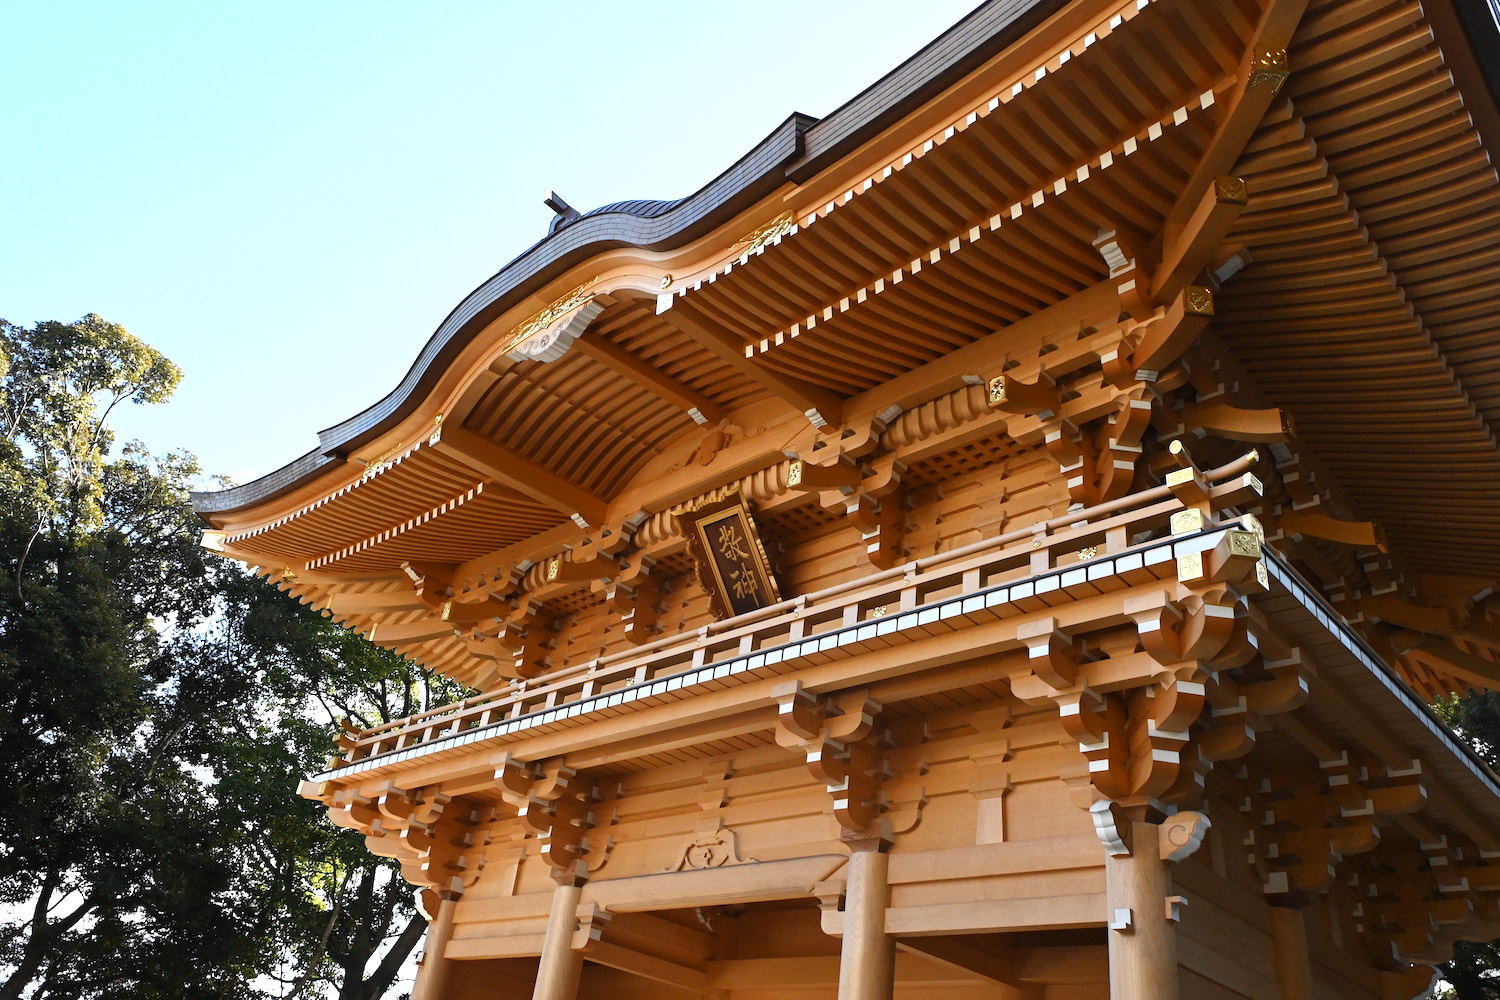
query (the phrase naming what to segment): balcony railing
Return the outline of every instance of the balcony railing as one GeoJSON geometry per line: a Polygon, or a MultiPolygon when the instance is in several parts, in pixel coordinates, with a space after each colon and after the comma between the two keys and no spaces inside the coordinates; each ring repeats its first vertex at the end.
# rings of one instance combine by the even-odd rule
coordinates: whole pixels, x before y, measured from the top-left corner
{"type": "MultiPolygon", "coordinates": [[[[640,703],[657,704],[847,656],[859,650],[885,647],[1154,580],[1176,578],[1178,557],[1214,548],[1229,524],[1205,523],[1203,530],[1163,539],[1172,515],[1185,509],[1185,502],[1164,485],[864,577],[537,678],[515,681],[504,687],[364,731],[345,741],[345,756],[312,780],[327,781],[522,731],[544,732],[582,716],[610,718],[640,703]]],[[[1261,486],[1249,471],[1255,452],[1205,475],[1215,511],[1253,496],[1261,486]]]]}

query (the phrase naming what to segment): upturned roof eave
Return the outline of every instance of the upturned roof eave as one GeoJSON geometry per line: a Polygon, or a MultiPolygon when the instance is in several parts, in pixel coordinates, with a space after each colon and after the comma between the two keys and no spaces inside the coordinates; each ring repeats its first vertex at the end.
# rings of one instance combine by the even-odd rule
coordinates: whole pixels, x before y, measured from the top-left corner
{"type": "Polygon", "coordinates": [[[203,518],[249,508],[275,499],[340,465],[349,452],[405,418],[449,363],[490,321],[582,260],[621,246],[664,251],[684,246],[737,215],[789,181],[799,184],[842,158],[1005,48],[1040,18],[1065,5],[1066,0],[992,0],[972,12],[924,48],[822,120],[801,113],[790,116],[743,157],[695,193],[654,214],[594,211],[552,232],[513,259],[461,301],[438,326],[394,390],[358,414],[319,433],[318,447],[265,476],[226,490],[191,494],[195,511],[203,518]]]}

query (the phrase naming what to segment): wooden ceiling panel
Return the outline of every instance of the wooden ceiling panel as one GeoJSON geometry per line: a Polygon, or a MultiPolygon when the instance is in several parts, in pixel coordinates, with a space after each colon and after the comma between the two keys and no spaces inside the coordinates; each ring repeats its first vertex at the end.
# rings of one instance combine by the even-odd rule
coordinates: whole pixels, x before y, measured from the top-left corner
{"type": "Polygon", "coordinates": [[[1382,524],[1408,558],[1424,570],[1485,573],[1500,562],[1499,529],[1500,465],[1492,426],[1500,414],[1500,385],[1492,354],[1479,343],[1492,340],[1500,299],[1494,277],[1500,261],[1500,198],[1493,174],[1416,6],[1338,1],[1316,4],[1291,51],[1286,100],[1257,135],[1241,168],[1253,198],[1228,240],[1249,247],[1254,262],[1221,292],[1215,330],[1272,402],[1287,407],[1298,420],[1302,443],[1315,453],[1362,515],[1382,524]]]}
{"type": "Polygon", "coordinates": [[[764,397],[766,392],[757,384],[722,366],[712,354],[673,329],[656,315],[654,299],[629,297],[617,299],[595,322],[585,336],[606,338],[666,378],[671,379],[727,410],[764,397]]]}
{"type": "Polygon", "coordinates": [[[661,449],[694,425],[685,412],[643,387],[632,382],[576,351],[555,362],[524,362],[513,365],[486,392],[463,423],[467,429],[530,460],[554,468],[565,479],[598,496],[609,497],[661,449]]]}
{"type": "MultiPolygon", "coordinates": [[[[1247,2],[1206,5],[1153,5],[1036,83],[951,136],[933,151],[920,155],[874,184],[833,202],[838,207],[713,281],[686,294],[722,327],[749,344],[788,327],[984,219],[1053,184],[1193,102],[1206,90],[1226,86],[1243,55],[1242,33],[1257,15],[1255,3],[1247,2]],[[1139,44],[1148,31],[1171,44],[1139,44]]],[[[1128,197],[1166,209],[1179,193],[1170,176],[1147,173],[1133,179],[1128,197]]],[[[1147,209],[1128,222],[1145,232],[1160,215],[1147,209]]],[[[1221,111],[1201,112],[1209,132],[1221,111]]]]}
{"type": "Polygon", "coordinates": [[[366,474],[325,497],[269,524],[230,534],[225,540],[241,551],[313,559],[348,543],[349,538],[363,538],[422,514],[473,487],[481,477],[417,441],[409,450],[377,461],[366,474]]]}

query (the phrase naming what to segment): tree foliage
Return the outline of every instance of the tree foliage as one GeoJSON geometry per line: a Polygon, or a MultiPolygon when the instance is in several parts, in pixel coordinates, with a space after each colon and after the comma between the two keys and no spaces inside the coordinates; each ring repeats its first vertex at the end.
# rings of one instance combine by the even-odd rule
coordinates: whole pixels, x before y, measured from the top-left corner
{"type": "Polygon", "coordinates": [[[266,687],[258,732],[246,731],[234,749],[236,758],[220,781],[241,785],[242,800],[275,819],[278,850],[262,852],[261,863],[287,886],[303,886],[303,897],[278,946],[289,968],[279,976],[291,995],[336,996],[341,1000],[375,1000],[388,994],[427,926],[414,909],[412,888],[401,880],[397,864],[369,853],[361,838],[329,825],[318,804],[297,799],[289,810],[287,779],[270,780],[271,776],[299,773],[327,753],[335,720],[349,719],[363,727],[389,721],[462,696],[462,689],[334,624],[255,581],[245,581],[236,598],[241,613],[225,621],[238,634],[232,644],[257,665],[266,687]],[[309,712],[309,699],[319,707],[309,712]]]}
{"type": "Polygon", "coordinates": [[[334,627],[228,562],[204,555],[186,492],[200,473],[191,455],[152,455],[136,444],[115,450],[107,419],[119,404],[164,402],[180,379],[176,366],[118,326],[91,314],[76,323],[0,324],[0,674],[0,849],[0,998],[327,996],[369,1000],[386,995],[421,931],[406,890],[390,869],[294,795],[296,778],[328,753],[334,714],[370,720],[414,711],[434,685],[419,669],[334,627]]]}
{"type": "Polygon", "coordinates": [[[235,886],[231,845],[238,832],[219,824],[192,769],[212,739],[213,711],[244,696],[244,679],[212,672],[198,677],[177,657],[173,635],[190,633],[213,609],[216,575],[194,543],[191,513],[180,499],[196,465],[180,454],[155,461],[136,448],[111,461],[107,412],[124,400],[159,401],[177,384],[177,369],[121,328],[91,315],[74,324],[40,323],[32,330],[0,325],[8,366],[0,398],[8,432],[4,442],[0,540],[0,799],[12,805],[0,814],[0,901],[28,913],[0,930],[0,960],[13,968],[0,987],[0,998],[130,991],[137,996],[172,995],[184,983],[203,996],[230,996],[255,955],[253,945],[213,931],[227,919],[254,924],[256,901],[235,886]],[[195,953],[210,961],[188,967],[195,953]]]}
{"type": "MultiPolygon", "coordinates": [[[[1436,1000],[1500,1000],[1500,942],[1474,943],[1461,941],[1456,945],[1453,959],[1442,967],[1443,986],[1435,993],[1436,1000]]],[[[1492,768],[1500,768],[1500,692],[1482,691],[1436,706],[1439,715],[1462,736],[1492,768]]]]}

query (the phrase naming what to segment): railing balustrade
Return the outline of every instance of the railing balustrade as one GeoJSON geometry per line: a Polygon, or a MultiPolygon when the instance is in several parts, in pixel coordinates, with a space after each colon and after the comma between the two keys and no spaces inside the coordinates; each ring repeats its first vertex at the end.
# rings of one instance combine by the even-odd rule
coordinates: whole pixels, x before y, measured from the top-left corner
{"type": "MultiPolygon", "coordinates": [[[[1023,613],[1136,582],[1175,575],[1170,543],[1153,564],[1143,553],[1159,552],[1170,517],[1185,506],[1166,486],[1161,486],[1042,522],[683,633],[667,636],[584,664],[506,686],[363,731],[343,741],[346,756],[331,763],[328,775],[369,767],[373,760],[540,716],[539,723],[612,708],[679,689],[685,684],[710,684],[731,672],[777,672],[790,646],[801,663],[823,662],[838,654],[839,646],[872,642],[912,627],[935,635],[958,626],[951,618],[999,618],[1003,609],[985,598],[1014,583],[1003,600],[1023,613]],[[1140,560],[1119,559],[1142,552],[1140,560]]],[[[1256,458],[1253,452],[1204,476],[1215,488],[1215,510],[1229,505],[1260,486],[1247,471],[1256,458]]],[[[1219,525],[1208,523],[1203,534],[1216,536],[1219,525]]]]}

